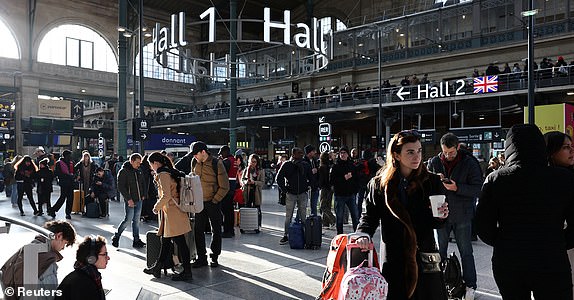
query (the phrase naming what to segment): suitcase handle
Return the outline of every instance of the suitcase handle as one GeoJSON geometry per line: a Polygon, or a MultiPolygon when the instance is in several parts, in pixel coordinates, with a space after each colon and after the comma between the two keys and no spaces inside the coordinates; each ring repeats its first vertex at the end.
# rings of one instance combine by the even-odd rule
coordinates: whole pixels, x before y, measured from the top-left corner
{"type": "MultiPolygon", "coordinates": [[[[355,241],[350,242],[346,245],[347,257],[347,271],[351,268],[359,265],[363,265],[362,262],[355,262],[353,263],[352,259],[357,256],[359,256],[366,252],[361,249],[355,241]]],[[[374,245],[370,240],[366,261],[367,259],[367,267],[373,267],[374,245]]]]}

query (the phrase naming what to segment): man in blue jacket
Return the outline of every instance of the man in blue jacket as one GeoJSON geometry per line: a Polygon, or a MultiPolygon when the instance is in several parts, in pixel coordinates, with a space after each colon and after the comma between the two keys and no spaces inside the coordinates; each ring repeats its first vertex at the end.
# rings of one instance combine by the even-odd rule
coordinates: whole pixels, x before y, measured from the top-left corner
{"type": "Polygon", "coordinates": [[[284,235],[280,242],[281,245],[288,243],[288,228],[292,218],[295,206],[297,203],[297,218],[303,222],[306,217],[306,206],[308,199],[307,193],[309,189],[312,178],[312,173],[309,164],[303,160],[303,151],[299,148],[293,148],[291,159],[283,163],[280,168],[276,177],[276,181],[281,192],[286,194],[286,214],[284,230],[284,235]]]}
{"type": "Polygon", "coordinates": [[[471,241],[472,230],[471,226],[475,208],[475,203],[482,186],[482,173],[478,161],[467,151],[460,149],[458,137],[450,132],[441,137],[440,141],[442,152],[430,160],[428,167],[430,171],[440,175],[446,190],[446,200],[449,206],[449,216],[444,227],[438,230],[439,249],[442,259],[446,259],[450,232],[453,231],[461,258],[463,273],[463,278],[467,287],[465,300],[472,300],[477,286],[476,272],[471,241]]]}

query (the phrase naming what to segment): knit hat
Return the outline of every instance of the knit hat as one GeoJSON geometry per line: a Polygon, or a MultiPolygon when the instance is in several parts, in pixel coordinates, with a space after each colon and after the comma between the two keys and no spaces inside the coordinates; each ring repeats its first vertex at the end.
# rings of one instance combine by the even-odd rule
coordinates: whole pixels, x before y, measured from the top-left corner
{"type": "Polygon", "coordinates": [[[339,150],[339,152],[344,151],[348,153],[349,153],[349,150],[347,146],[342,146],[339,150]]]}
{"type": "Polygon", "coordinates": [[[310,145],[306,145],[304,148],[304,150],[305,154],[309,154],[310,152],[315,151],[315,147],[309,144],[310,145]]]}

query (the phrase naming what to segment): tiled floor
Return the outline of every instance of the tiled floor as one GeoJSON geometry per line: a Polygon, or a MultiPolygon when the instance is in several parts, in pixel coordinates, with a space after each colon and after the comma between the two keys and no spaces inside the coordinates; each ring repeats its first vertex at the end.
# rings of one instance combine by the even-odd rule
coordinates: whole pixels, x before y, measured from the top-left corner
{"type": "MultiPolygon", "coordinates": [[[[124,232],[118,250],[108,245],[111,259],[107,269],[102,271],[104,287],[111,290],[106,299],[135,299],[141,287],[148,289],[162,295],[162,299],[312,299],[319,294],[327,253],[327,246],[336,232],[332,230],[324,230],[322,250],[291,250],[288,245],[282,246],[277,243],[283,234],[284,208],[276,203],[277,190],[263,190],[263,228],[260,234],[237,234],[235,238],[223,240],[223,251],[219,261],[221,266],[217,268],[206,267],[193,270],[193,280],[189,282],[173,282],[167,277],[156,279],[141,272],[145,265],[145,249],[139,250],[131,248],[132,236],[130,225],[124,232]]],[[[478,278],[477,300],[501,299],[492,276],[490,260],[492,248],[480,242],[473,242],[478,278]]],[[[110,202],[110,219],[89,219],[73,214],[72,222],[80,236],[91,234],[101,234],[109,239],[123,217],[123,206],[116,202],[110,202]]],[[[4,262],[16,249],[31,239],[33,235],[14,228],[12,234],[0,234],[0,262],[4,262]]],[[[60,281],[72,269],[76,249],[67,249],[62,252],[65,258],[59,264],[60,281]]],[[[0,197],[0,215],[19,218],[18,210],[11,207],[10,200],[2,193],[0,197]]],[[[46,216],[34,217],[25,199],[24,205],[27,215],[22,219],[39,225],[48,220],[46,216]]],[[[145,232],[152,229],[154,224],[141,223],[140,236],[145,241],[145,232]]],[[[52,202],[59,196],[59,189],[55,187],[52,202]]],[[[63,209],[58,214],[58,218],[64,218],[63,209]]],[[[450,251],[454,251],[456,244],[450,244],[450,251]]],[[[344,230],[352,230],[349,225],[344,230]]]]}

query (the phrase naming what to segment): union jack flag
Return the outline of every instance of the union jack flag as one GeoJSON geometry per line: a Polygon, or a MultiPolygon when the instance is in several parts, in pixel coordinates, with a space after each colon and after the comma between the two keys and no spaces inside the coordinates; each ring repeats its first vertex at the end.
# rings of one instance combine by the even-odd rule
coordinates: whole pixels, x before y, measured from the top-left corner
{"type": "Polygon", "coordinates": [[[474,78],[474,88],[473,93],[478,94],[478,93],[482,93],[497,92],[498,90],[498,76],[496,75],[492,75],[494,76],[490,76],[478,77],[474,78]]]}

